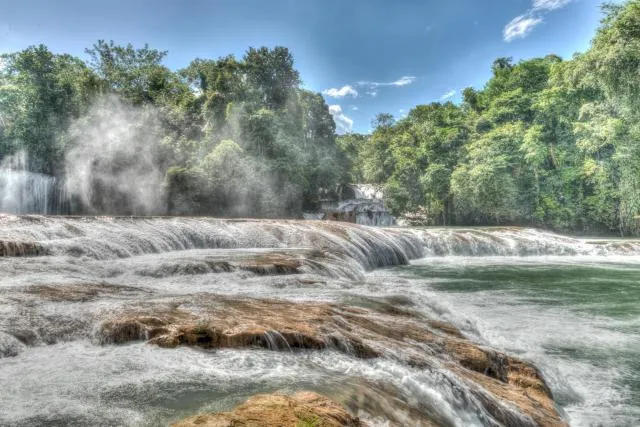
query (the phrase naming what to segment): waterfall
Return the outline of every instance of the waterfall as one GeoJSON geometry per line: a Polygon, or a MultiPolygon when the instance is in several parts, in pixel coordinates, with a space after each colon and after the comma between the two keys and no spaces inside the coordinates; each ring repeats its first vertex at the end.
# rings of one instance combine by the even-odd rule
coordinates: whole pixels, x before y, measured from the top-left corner
{"type": "Polygon", "coordinates": [[[572,238],[534,229],[520,228],[480,228],[458,229],[381,228],[367,227],[340,222],[255,220],[224,220],[212,218],[158,217],[54,217],[0,215],[0,255],[4,246],[6,253],[24,253],[81,256],[104,260],[193,249],[275,248],[312,248],[326,250],[340,258],[353,261],[365,270],[387,266],[406,264],[409,260],[423,257],[460,256],[629,255],[640,255],[640,240],[619,239],[601,240],[572,238]]]}
{"type": "Polygon", "coordinates": [[[25,152],[20,152],[14,155],[6,157],[0,164],[0,212],[15,214],[58,214],[65,210],[65,206],[67,202],[67,196],[64,188],[55,177],[35,172],[28,171],[28,159],[25,152]]]}
{"type": "Polygon", "coordinates": [[[347,223],[329,222],[257,220],[223,220],[211,218],[123,217],[78,217],[0,216],[0,250],[4,244],[6,254],[28,254],[24,248],[33,253],[93,258],[99,260],[126,258],[147,254],[154,254],[195,249],[278,248],[311,248],[325,251],[354,265],[360,272],[380,267],[407,264],[409,260],[422,257],[423,249],[420,237],[404,230],[363,227],[347,223]]]}
{"type": "Polygon", "coordinates": [[[422,237],[425,247],[425,255],[430,256],[548,256],[597,255],[640,255],[640,240],[624,239],[596,239],[574,238],[536,229],[513,227],[487,227],[485,228],[440,228],[414,229],[416,233],[422,237]]]}

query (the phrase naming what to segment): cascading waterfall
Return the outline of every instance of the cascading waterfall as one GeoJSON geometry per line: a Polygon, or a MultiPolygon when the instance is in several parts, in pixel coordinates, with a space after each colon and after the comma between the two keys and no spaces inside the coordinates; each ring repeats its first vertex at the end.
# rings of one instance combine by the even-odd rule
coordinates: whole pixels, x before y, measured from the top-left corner
{"type": "Polygon", "coordinates": [[[15,155],[6,157],[0,164],[0,212],[14,214],[58,214],[67,211],[68,197],[65,188],[55,177],[39,173],[28,171],[28,161],[26,153],[20,152],[15,155]]]}
{"type": "Polygon", "coordinates": [[[397,230],[360,227],[344,223],[289,221],[218,220],[209,218],[117,217],[91,217],[75,218],[32,216],[0,216],[0,242],[10,242],[31,243],[35,249],[53,255],[84,256],[102,260],[165,252],[198,249],[269,248],[284,248],[301,247],[317,249],[326,249],[355,261],[366,270],[380,267],[405,264],[411,259],[421,256],[423,251],[421,238],[415,234],[397,230]]]}
{"type": "Polygon", "coordinates": [[[640,255],[640,240],[620,239],[578,239],[533,229],[515,228],[426,229],[361,227],[339,222],[260,220],[224,220],[211,218],[167,217],[60,217],[0,215],[0,242],[29,242],[53,255],[86,256],[97,259],[110,259],[165,252],[195,249],[270,248],[302,247],[333,250],[355,260],[366,269],[405,264],[408,260],[426,256],[507,256],[640,255]]]}
{"type": "Polygon", "coordinates": [[[519,256],[561,256],[584,255],[640,255],[640,240],[620,239],[587,239],[573,238],[534,229],[511,227],[497,227],[493,228],[475,228],[431,229],[415,230],[416,234],[422,237],[425,249],[425,256],[519,256]]]}

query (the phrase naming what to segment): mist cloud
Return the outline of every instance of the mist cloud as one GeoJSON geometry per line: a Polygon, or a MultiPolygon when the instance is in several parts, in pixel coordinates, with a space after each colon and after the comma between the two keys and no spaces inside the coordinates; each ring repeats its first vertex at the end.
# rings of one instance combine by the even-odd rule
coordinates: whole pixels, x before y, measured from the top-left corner
{"type": "Polygon", "coordinates": [[[124,213],[140,215],[164,213],[166,211],[163,185],[164,174],[159,165],[162,135],[161,128],[156,112],[152,107],[132,107],[121,102],[114,96],[108,96],[98,100],[86,116],[72,124],[69,133],[72,146],[65,158],[66,186],[69,193],[80,200],[84,208],[93,213],[124,213]]]}

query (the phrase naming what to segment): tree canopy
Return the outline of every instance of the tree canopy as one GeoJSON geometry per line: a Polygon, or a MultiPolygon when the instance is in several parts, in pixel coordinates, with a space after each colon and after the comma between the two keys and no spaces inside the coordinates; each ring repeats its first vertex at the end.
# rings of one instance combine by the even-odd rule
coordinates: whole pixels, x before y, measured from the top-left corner
{"type": "MultiPolygon", "coordinates": [[[[630,0],[623,4],[605,4],[603,20],[588,50],[566,61],[554,55],[515,62],[510,58],[497,58],[492,67],[492,76],[483,88],[465,88],[459,105],[450,102],[416,106],[401,120],[382,112],[373,121],[374,130],[370,135],[348,134],[336,138],[336,126],[322,95],[303,89],[291,52],[285,47],[249,48],[243,57],[197,58],[184,69],[173,71],[162,64],[167,52],[144,46],[140,48],[100,40],[86,51],[87,61],[65,54],[53,54],[44,44],[0,56],[0,159],[22,151],[28,153],[29,170],[65,179],[74,173],[68,161],[82,159],[86,169],[127,177],[140,163],[160,177],[166,213],[183,214],[274,216],[299,216],[304,209],[317,210],[321,196],[342,183],[361,182],[383,185],[387,206],[397,215],[420,211],[429,225],[513,224],[539,226],[567,232],[640,234],[640,0],[630,0]],[[96,105],[122,109],[119,113],[96,111],[96,105]],[[88,158],[87,139],[96,141],[88,158]],[[129,138],[134,147],[114,141],[129,138]]],[[[93,201],[113,213],[140,213],[116,187],[105,191],[103,177],[95,175],[81,183],[91,195],[71,205],[74,212],[90,212],[93,201]]]]}
{"type": "Polygon", "coordinates": [[[554,55],[514,63],[511,58],[498,58],[492,66],[492,77],[481,90],[465,88],[461,105],[437,103],[415,107],[406,117],[396,121],[388,114],[378,115],[372,135],[340,137],[338,143],[352,160],[351,176],[384,186],[388,205],[396,215],[414,211],[423,211],[429,224],[515,224],[539,226],[573,232],[615,232],[623,235],[638,234],[640,225],[640,0],[632,0],[622,5],[603,5],[604,18],[589,50],[566,62],[554,55]]]}
{"type": "Polygon", "coordinates": [[[118,185],[105,188],[105,174],[122,175],[132,162],[144,164],[151,157],[155,175],[159,170],[164,176],[162,187],[157,189],[166,193],[168,213],[223,215],[298,216],[303,209],[316,209],[321,189],[333,188],[346,179],[344,153],[336,146],[335,124],[321,95],[303,90],[291,53],[284,47],[249,49],[241,60],[231,56],[214,59],[195,59],[185,68],[174,72],[161,64],[167,53],[145,46],[137,48],[100,40],[87,50],[87,62],[69,55],[53,54],[44,44],[1,56],[0,81],[0,158],[22,151],[28,152],[30,171],[58,176],[63,180],[75,174],[69,160],[93,170],[92,181],[78,183],[90,195],[74,204],[74,212],[141,213],[135,202],[118,193],[118,185]],[[137,159],[126,162],[119,158],[124,155],[137,159]]]}

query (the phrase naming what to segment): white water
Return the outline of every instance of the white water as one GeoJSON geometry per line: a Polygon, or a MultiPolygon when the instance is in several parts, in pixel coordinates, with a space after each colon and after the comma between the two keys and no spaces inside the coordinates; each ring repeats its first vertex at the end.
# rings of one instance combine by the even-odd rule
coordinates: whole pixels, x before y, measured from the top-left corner
{"type": "Polygon", "coordinates": [[[493,228],[440,228],[424,229],[419,233],[423,238],[427,256],[533,256],[556,255],[566,256],[575,255],[640,255],[640,240],[616,239],[595,239],[573,238],[534,229],[510,227],[495,227],[493,228]]]}
{"type": "Polygon", "coordinates": [[[587,256],[481,257],[430,257],[412,262],[411,268],[386,270],[373,273],[372,281],[383,283],[392,280],[402,283],[401,292],[427,312],[459,326],[467,336],[535,363],[543,373],[572,426],[637,426],[640,419],[640,375],[637,370],[640,361],[640,315],[636,309],[640,287],[640,255],[587,256]]]}
{"type": "MultiPolygon", "coordinates": [[[[604,340],[611,346],[629,346],[631,338],[626,334],[604,333],[596,321],[587,324],[568,313],[540,310],[504,294],[452,294],[433,288],[432,280],[413,274],[411,269],[445,264],[510,262],[511,258],[459,258],[451,254],[487,255],[623,253],[625,262],[639,262],[636,242],[589,242],[528,230],[513,229],[479,230],[380,230],[333,223],[285,221],[226,221],[202,218],[64,218],[0,216],[0,242],[33,242],[47,250],[48,256],[0,258],[0,356],[13,356],[0,359],[0,425],[159,425],[205,410],[227,410],[254,393],[315,389],[348,404],[376,426],[391,420],[403,425],[412,425],[415,411],[430,414],[444,425],[466,426],[495,424],[468,388],[444,368],[419,370],[391,360],[358,360],[347,355],[330,352],[281,353],[251,350],[203,351],[185,348],[165,350],[140,343],[121,346],[98,346],[93,331],[100,317],[139,301],[170,301],[177,298],[196,298],[203,293],[307,301],[333,301],[373,307],[380,303],[407,306],[429,316],[449,320],[477,339],[538,362],[562,400],[572,424],[583,425],[606,418],[588,415],[604,409],[595,402],[599,394],[613,395],[607,402],[626,404],[609,379],[617,374],[614,367],[587,375],[591,366],[548,355],[548,339],[604,340]],[[319,261],[303,263],[300,275],[260,276],[241,270],[223,273],[208,270],[210,260],[238,260],[260,253],[283,253],[309,260],[318,248],[325,252],[319,261]],[[34,286],[101,286],[97,296],[81,301],[49,301],[29,292],[34,286]],[[373,268],[404,264],[428,254],[413,266],[371,272],[373,268]],[[117,289],[111,293],[102,291],[103,287],[117,289]],[[585,383],[576,383],[574,378],[586,378],[585,383]]],[[[568,263],[604,261],[602,255],[556,258],[568,263]]]]}

